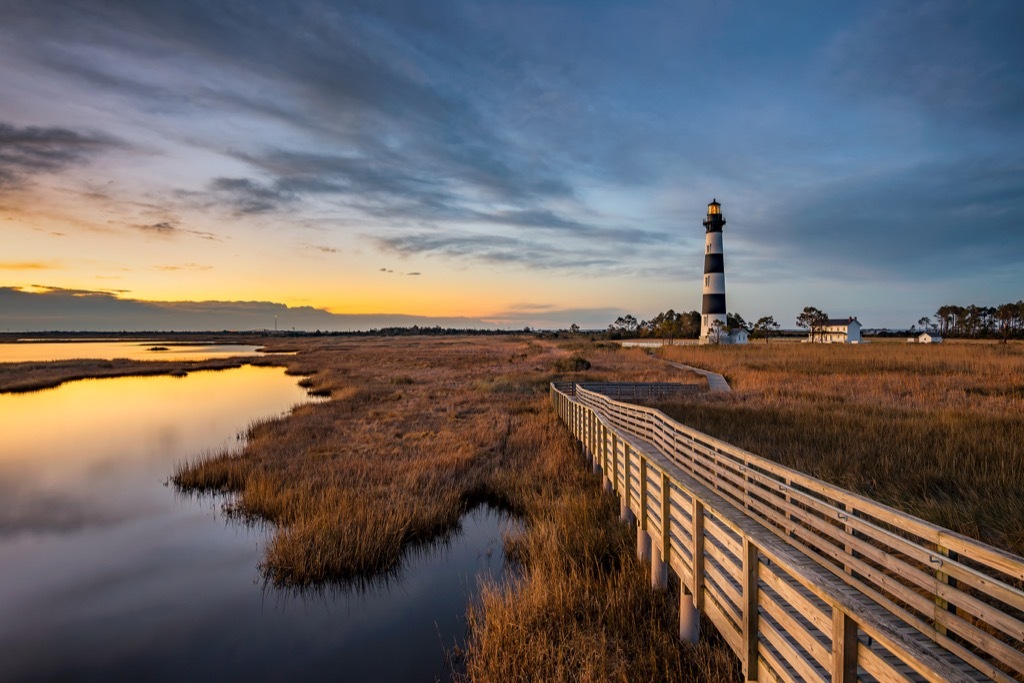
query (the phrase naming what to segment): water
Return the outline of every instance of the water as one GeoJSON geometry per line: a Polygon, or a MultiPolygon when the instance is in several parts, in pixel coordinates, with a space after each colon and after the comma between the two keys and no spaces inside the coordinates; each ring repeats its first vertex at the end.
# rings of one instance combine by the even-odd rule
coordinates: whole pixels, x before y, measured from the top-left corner
{"type": "Polygon", "coordinates": [[[196,453],[235,446],[238,433],[255,417],[278,414],[307,397],[281,369],[245,367],[228,371],[191,373],[187,378],[123,378],[74,382],[50,391],[0,396],[0,555],[0,681],[95,680],[290,680],[326,677],[350,681],[433,680],[446,674],[444,650],[465,636],[464,612],[480,573],[502,572],[501,529],[507,522],[498,512],[482,507],[464,517],[461,531],[444,546],[410,556],[396,582],[368,593],[297,594],[265,587],[257,569],[270,531],[225,521],[220,512],[221,499],[184,497],[165,483],[175,463],[196,453]]]}
{"type": "Polygon", "coordinates": [[[171,361],[195,361],[242,355],[256,355],[260,346],[237,344],[188,343],[153,340],[136,341],[124,340],[100,340],[63,342],[20,340],[13,343],[0,343],[0,362],[45,362],[78,359],[91,359],[110,360],[117,359],[171,361]]]}

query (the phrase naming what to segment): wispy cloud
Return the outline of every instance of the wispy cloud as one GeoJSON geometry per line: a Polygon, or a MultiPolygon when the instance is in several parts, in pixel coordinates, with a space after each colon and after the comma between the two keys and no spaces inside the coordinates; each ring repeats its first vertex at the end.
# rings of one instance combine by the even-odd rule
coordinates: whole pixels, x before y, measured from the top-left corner
{"type": "Polygon", "coordinates": [[[149,224],[135,224],[130,227],[145,233],[162,237],[172,237],[180,235],[191,235],[202,239],[220,242],[221,238],[214,234],[206,231],[201,231],[184,228],[170,221],[160,221],[160,222],[149,224]]]}
{"type": "Polygon", "coordinates": [[[212,270],[213,266],[207,264],[189,263],[178,265],[165,265],[157,266],[158,270],[169,272],[178,271],[203,271],[212,270]]]}
{"type": "Polygon", "coordinates": [[[63,268],[62,263],[51,261],[0,261],[0,270],[17,271],[48,270],[54,270],[63,268]]]}
{"type": "Polygon", "coordinates": [[[111,136],[95,132],[84,132],[58,127],[38,127],[34,126],[20,127],[0,122],[0,189],[22,184],[29,177],[36,174],[57,172],[69,167],[86,164],[102,152],[125,147],[124,143],[111,136]]]}

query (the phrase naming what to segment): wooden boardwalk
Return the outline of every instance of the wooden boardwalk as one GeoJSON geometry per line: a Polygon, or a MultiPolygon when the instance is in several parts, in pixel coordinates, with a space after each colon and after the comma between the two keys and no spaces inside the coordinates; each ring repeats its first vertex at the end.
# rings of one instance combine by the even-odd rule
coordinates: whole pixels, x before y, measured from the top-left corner
{"type": "MultiPolygon", "coordinates": [[[[557,382],[551,386],[551,398],[560,416],[638,524],[638,548],[645,548],[655,584],[663,585],[667,567],[680,578],[684,598],[709,617],[742,662],[747,680],[820,681],[1024,681],[1024,559],[929,523],[772,462],[680,424],[656,410],[612,398],[588,386],[557,382]]],[[[616,384],[615,395],[643,395],[647,389],[616,384]]]]}
{"type": "Polygon", "coordinates": [[[721,374],[716,373],[687,365],[668,361],[664,361],[669,365],[676,368],[690,371],[703,376],[707,379],[710,391],[715,392],[731,392],[731,387],[721,374]]]}

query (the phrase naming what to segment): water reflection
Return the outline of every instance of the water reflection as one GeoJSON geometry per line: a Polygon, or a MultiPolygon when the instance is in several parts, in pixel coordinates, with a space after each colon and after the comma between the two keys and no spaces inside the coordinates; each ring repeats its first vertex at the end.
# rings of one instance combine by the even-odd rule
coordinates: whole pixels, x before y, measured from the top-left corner
{"type": "Polygon", "coordinates": [[[216,344],[194,343],[187,344],[155,340],[135,341],[100,341],[48,342],[24,340],[13,343],[0,343],[0,362],[45,362],[78,359],[96,359],[107,360],[120,359],[166,361],[194,361],[242,355],[256,355],[260,346],[237,344],[216,344]]]}
{"type": "Polygon", "coordinates": [[[277,414],[306,398],[301,389],[279,369],[246,367],[215,373],[193,373],[185,378],[156,377],[82,381],[34,394],[0,395],[0,525],[0,681],[79,680],[289,680],[327,677],[353,681],[432,680],[445,672],[444,650],[464,635],[464,609],[480,571],[503,571],[500,548],[501,514],[481,507],[466,515],[459,534],[448,538],[439,552],[413,551],[404,562],[400,581],[367,593],[337,592],[299,595],[266,587],[256,569],[268,538],[267,528],[226,522],[220,511],[221,498],[181,496],[165,484],[175,462],[195,453],[233,446],[239,430],[256,417],[277,414]]]}

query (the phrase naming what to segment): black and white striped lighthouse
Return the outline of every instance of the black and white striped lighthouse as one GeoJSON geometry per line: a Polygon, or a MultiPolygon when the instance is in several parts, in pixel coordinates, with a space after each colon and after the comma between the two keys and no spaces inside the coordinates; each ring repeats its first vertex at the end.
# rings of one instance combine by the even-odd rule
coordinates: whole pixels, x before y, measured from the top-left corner
{"type": "Polygon", "coordinates": [[[723,240],[722,233],[726,222],[721,212],[721,205],[714,199],[708,206],[706,218],[703,223],[706,229],[706,240],[700,341],[703,343],[727,341],[726,325],[727,321],[724,266],[723,240]],[[716,321],[720,321],[720,326],[716,326],[716,321]]]}

